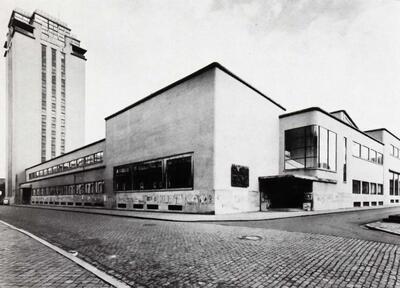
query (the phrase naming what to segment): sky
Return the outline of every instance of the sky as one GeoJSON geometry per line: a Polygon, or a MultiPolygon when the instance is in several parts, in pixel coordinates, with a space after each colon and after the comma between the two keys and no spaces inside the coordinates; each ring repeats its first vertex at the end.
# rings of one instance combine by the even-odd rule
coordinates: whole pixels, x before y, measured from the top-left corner
{"type": "MultiPolygon", "coordinates": [[[[105,117],[210,63],[216,61],[291,111],[317,106],[329,111],[345,109],[362,130],[385,127],[400,136],[400,0],[333,0],[329,1],[307,0],[259,0],[201,0],[140,0],[67,0],[0,0],[0,28],[4,41],[10,15],[13,9],[18,7],[30,13],[38,9],[66,22],[87,50],[86,75],[86,144],[105,137],[105,117]]],[[[5,177],[5,58],[1,58],[0,81],[0,177],[5,177]]]]}

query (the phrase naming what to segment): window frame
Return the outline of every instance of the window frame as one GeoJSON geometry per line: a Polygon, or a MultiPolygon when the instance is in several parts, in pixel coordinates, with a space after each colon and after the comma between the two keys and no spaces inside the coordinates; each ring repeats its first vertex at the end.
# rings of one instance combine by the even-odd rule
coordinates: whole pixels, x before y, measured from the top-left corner
{"type": "Polygon", "coordinates": [[[119,165],[113,167],[113,188],[114,192],[146,192],[150,191],[154,192],[161,191],[183,191],[194,190],[194,152],[188,152],[186,153],[178,154],[170,156],[157,158],[143,161],[128,163],[119,165]],[[161,160],[162,178],[162,188],[146,189],[135,189],[134,183],[135,183],[133,168],[136,166],[148,163],[157,162],[161,160]],[[191,171],[190,175],[191,179],[191,187],[173,188],[168,188],[167,181],[167,169],[166,165],[167,161],[180,158],[185,158],[190,156],[191,162],[191,171]],[[132,189],[128,190],[116,190],[115,171],[120,168],[125,168],[123,167],[128,167],[131,169],[132,189]]]}

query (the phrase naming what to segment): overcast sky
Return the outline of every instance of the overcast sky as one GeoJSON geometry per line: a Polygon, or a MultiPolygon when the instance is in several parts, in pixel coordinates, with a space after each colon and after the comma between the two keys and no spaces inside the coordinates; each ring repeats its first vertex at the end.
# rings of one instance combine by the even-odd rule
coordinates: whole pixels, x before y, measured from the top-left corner
{"type": "MultiPolygon", "coordinates": [[[[18,7],[30,13],[38,8],[66,22],[87,50],[86,74],[86,144],[104,137],[105,117],[213,61],[217,61],[291,111],[311,106],[318,106],[329,111],[345,109],[362,130],[385,127],[400,136],[400,1],[389,0],[331,1],[304,0],[260,1],[241,0],[221,1],[119,0],[63,1],[0,0],[0,27],[4,41],[11,10],[18,7]]],[[[5,62],[1,57],[0,83],[0,178],[5,176],[5,62]]]]}

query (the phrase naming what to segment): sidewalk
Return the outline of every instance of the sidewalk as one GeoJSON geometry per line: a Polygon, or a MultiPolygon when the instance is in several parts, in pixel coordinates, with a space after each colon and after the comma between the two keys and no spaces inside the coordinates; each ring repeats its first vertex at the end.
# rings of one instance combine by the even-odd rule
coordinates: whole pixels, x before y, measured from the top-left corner
{"type": "Polygon", "coordinates": [[[369,229],[381,231],[389,233],[400,236],[400,225],[399,223],[395,223],[378,221],[379,222],[375,222],[364,225],[369,229]]]}
{"type": "Polygon", "coordinates": [[[65,211],[70,211],[84,213],[107,215],[145,219],[181,222],[214,222],[237,221],[257,221],[277,219],[308,216],[358,211],[387,208],[391,208],[391,206],[376,207],[348,208],[319,211],[279,211],[257,212],[251,212],[232,214],[211,215],[207,214],[167,213],[169,212],[154,212],[110,209],[98,208],[82,208],[68,207],[68,208],[56,206],[26,205],[13,205],[20,207],[25,207],[41,209],[47,209],[65,211]]]}
{"type": "Polygon", "coordinates": [[[6,288],[10,287],[97,287],[112,287],[88,271],[84,269],[68,259],[24,234],[11,228],[0,222],[0,287],[6,288]]]}

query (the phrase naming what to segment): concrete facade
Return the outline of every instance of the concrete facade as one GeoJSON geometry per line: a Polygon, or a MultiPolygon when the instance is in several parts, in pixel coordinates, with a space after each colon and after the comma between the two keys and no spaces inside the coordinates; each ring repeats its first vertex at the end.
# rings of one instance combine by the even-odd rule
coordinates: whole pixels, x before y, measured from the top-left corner
{"type": "Polygon", "coordinates": [[[31,15],[15,9],[11,14],[5,46],[7,94],[7,196],[13,202],[21,202],[18,185],[26,181],[24,169],[32,165],[52,158],[82,146],[84,142],[85,79],[85,50],[80,47],[80,41],[71,36],[69,28],[64,23],[37,10],[31,15]]]}

